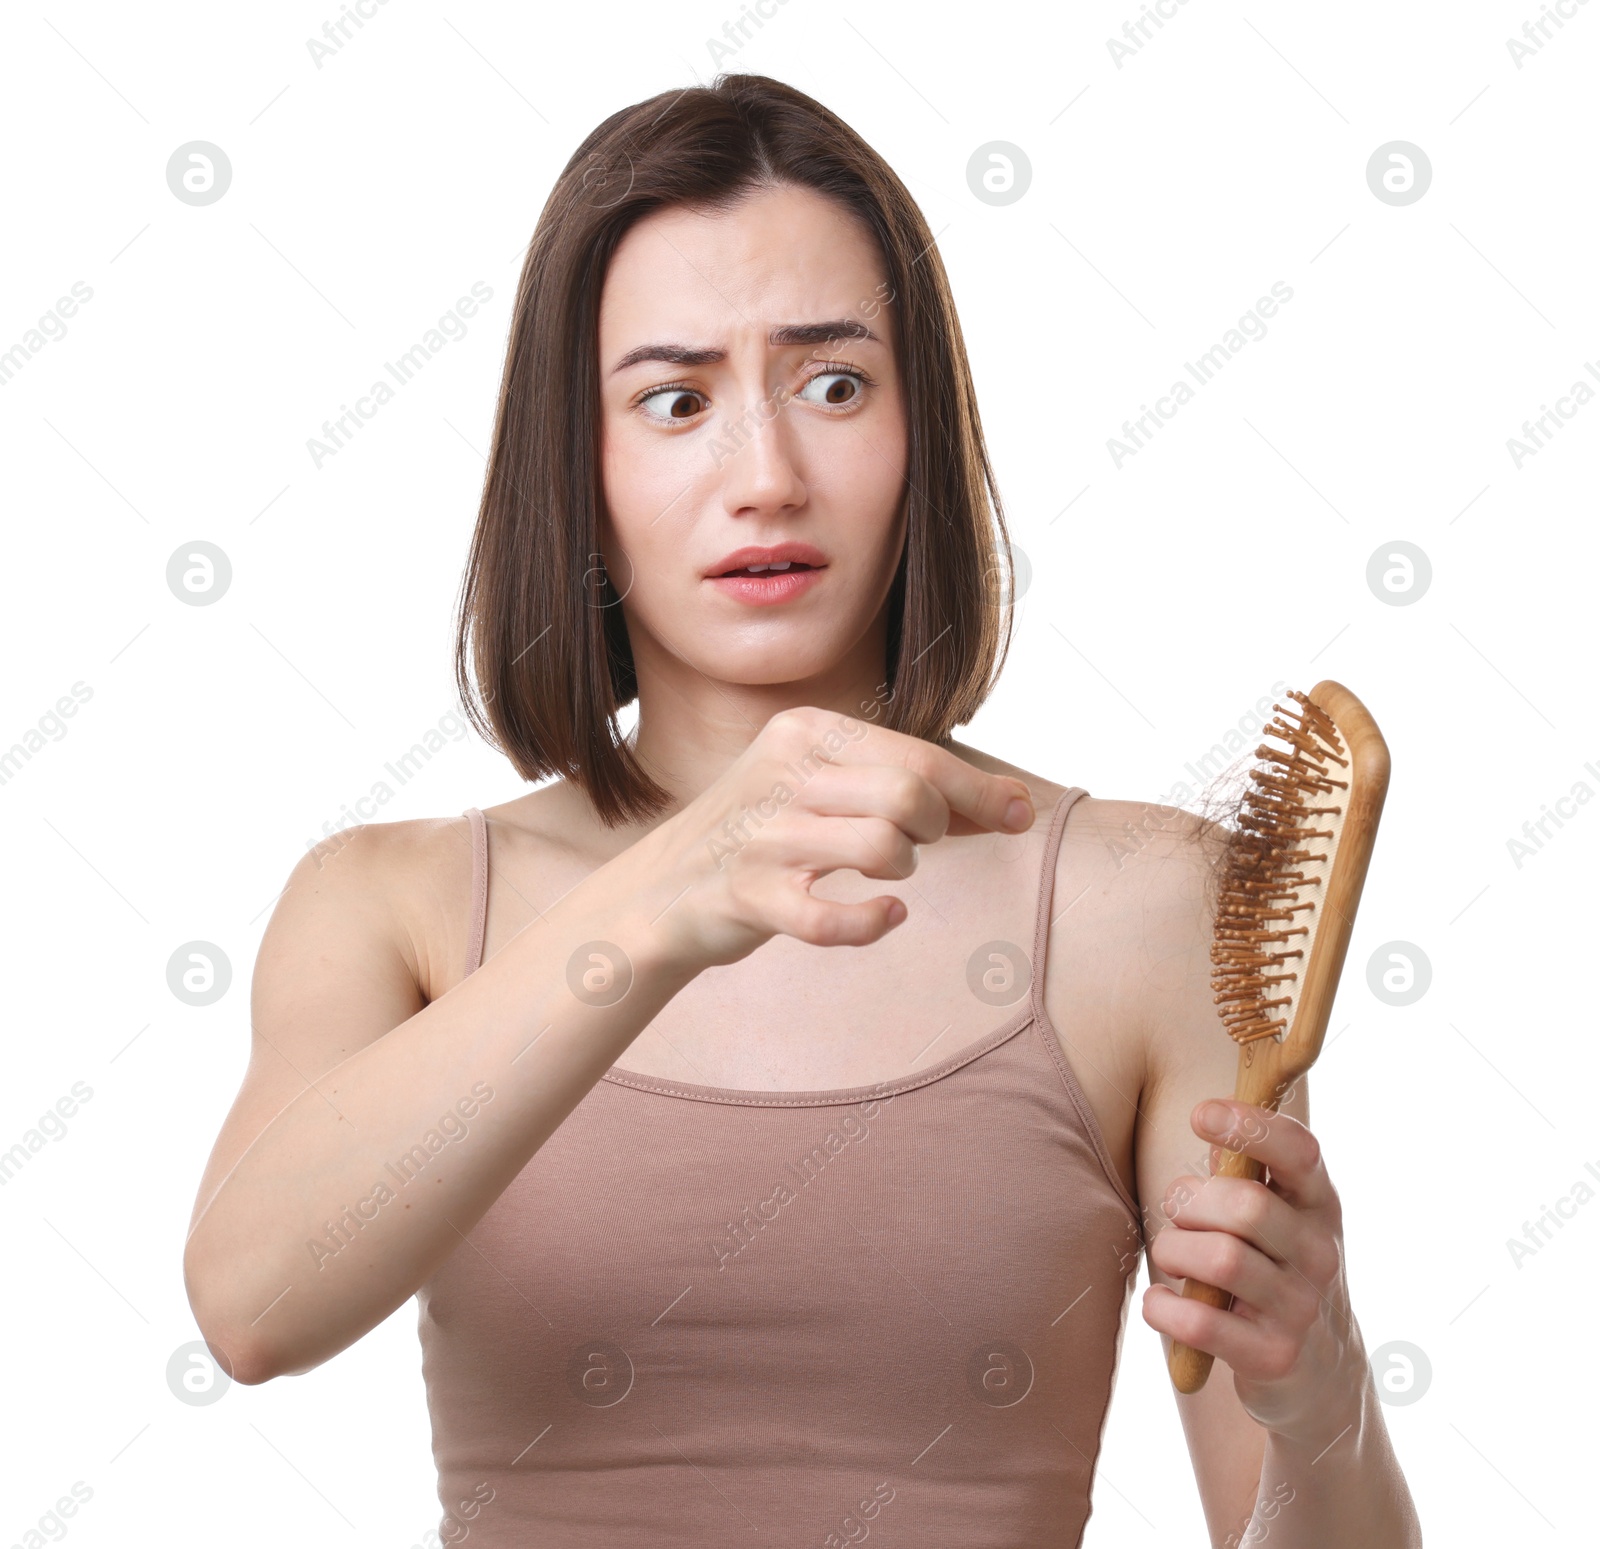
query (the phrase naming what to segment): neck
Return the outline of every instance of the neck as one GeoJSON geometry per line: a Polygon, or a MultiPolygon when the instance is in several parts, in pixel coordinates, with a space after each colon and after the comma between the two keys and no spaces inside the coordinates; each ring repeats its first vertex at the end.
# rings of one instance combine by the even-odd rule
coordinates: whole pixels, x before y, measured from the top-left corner
{"type": "Polygon", "coordinates": [[[812,706],[870,722],[880,722],[888,696],[882,634],[877,630],[861,641],[858,649],[816,675],[787,682],[747,683],[715,679],[678,658],[637,663],[639,719],[632,746],[651,776],[672,794],[673,806],[661,816],[670,816],[713,783],[746,749],[771,717],[786,708],[812,706]]]}

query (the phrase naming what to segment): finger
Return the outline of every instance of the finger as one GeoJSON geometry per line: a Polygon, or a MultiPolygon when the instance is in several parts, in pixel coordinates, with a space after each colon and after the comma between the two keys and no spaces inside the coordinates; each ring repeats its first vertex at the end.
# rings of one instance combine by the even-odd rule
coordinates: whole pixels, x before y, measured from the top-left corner
{"type": "Polygon", "coordinates": [[[1169,1226],[1157,1232],[1150,1245],[1150,1256],[1156,1267],[1176,1281],[1196,1279],[1256,1305],[1271,1304],[1277,1299],[1277,1283],[1285,1272],[1272,1259],[1242,1239],[1223,1231],[1198,1230],[1169,1226]]]}
{"type": "Polygon", "coordinates": [[[904,880],[917,869],[917,846],[894,822],[884,818],[855,816],[851,817],[814,817],[802,826],[783,824],[757,840],[763,858],[784,866],[803,868],[820,876],[839,869],[853,869],[866,876],[888,880],[904,880]]]}
{"type": "MultiPolygon", "coordinates": [[[[992,828],[984,824],[974,821],[958,812],[951,812],[948,831],[949,837],[964,837],[993,832],[1021,833],[1027,831],[1036,819],[1032,816],[1025,822],[1020,822],[1018,827],[1003,826],[998,828],[992,828]]],[[[1035,812],[1030,801],[1027,805],[1029,813],[1035,812]]]]}
{"type": "MultiPolygon", "coordinates": [[[[1208,1147],[1210,1172],[1214,1176],[1220,1172],[1223,1156],[1227,1154],[1223,1147],[1213,1144],[1208,1147]]],[[[1288,1190],[1286,1186],[1280,1187],[1274,1175],[1267,1169],[1260,1179],[1264,1186],[1272,1190],[1281,1197],[1287,1198],[1288,1190]]]]}
{"type": "Polygon", "coordinates": [[[1019,778],[991,774],[979,769],[950,752],[918,739],[906,739],[911,748],[909,765],[939,790],[952,811],[949,833],[959,835],[977,832],[1025,833],[1037,819],[1031,788],[1019,778]]]}
{"type": "Polygon", "coordinates": [[[1188,1298],[1164,1286],[1152,1284],[1145,1291],[1141,1311],[1147,1323],[1176,1341],[1207,1352],[1226,1363],[1234,1373],[1248,1378],[1279,1374],[1293,1358],[1293,1337],[1227,1310],[1216,1309],[1195,1298],[1188,1298]]]}
{"type": "Polygon", "coordinates": [[[809,709],[782,713],[785,742],[800,745],[804,755],[844,763],[879,763],[902,766],[920,775],[938,790],[953,814],[948,832],[955,834],[979,831],[1022,832],[1031,827],[1035,819],[1030,787],[1017,778],[990,774],[923,739],[827,711],[809,709]],[[1010,810],[1013,800],[1021,804],[1014,812],[1010,810]]]}
{"type": "Polygon", "coordinates": [[[1197,1105],[1190,1122],[1196,1133],[1236,1153],[1251,1157],[1269,1168],[1278,1192],[1301,1210],[1327,1209],[1338,1202],[1324,1162],[1320,1145],[1308,1127],[1292,1116],[1231,1099],[1215,1099],[1197,1105]],[[1208,1122],[1207,1112],[1214,1103],[1228,1111],[1228,1121],[1214,1127],[1208,1122]]]}
{"type": "Polygon", "coordinates": [[[780,887],[780,898],[769,913],[782,933],[817,946],[866,945],[878,940],[907,916],[904,901],[891,895],[882,895],[863,902],[846,904],[815,898],[803,886],[788,884],[780,887]]]}
{"type": "Polygon", "coordinates": [[[896,764],[827,765],[796,794],[796,805],[820,816],[881,818],[896,825],[916,844],[932,844],[947,833],[953,814],[939,790],[915,771],[896,764]]]}
{"type": "Polygon", "coordinates": [[[1314,1223],[1287,1201],[1258,1181],[1225,1177],[1202,1179],[1179,1177],[1169,1189],[1163,1209],[1173,1223],[1193,1232],[1223,1232],[1232,1234],[1280,1264],[1315,1255],[1314,1243],[1320,1235],[1314,1223]]]}

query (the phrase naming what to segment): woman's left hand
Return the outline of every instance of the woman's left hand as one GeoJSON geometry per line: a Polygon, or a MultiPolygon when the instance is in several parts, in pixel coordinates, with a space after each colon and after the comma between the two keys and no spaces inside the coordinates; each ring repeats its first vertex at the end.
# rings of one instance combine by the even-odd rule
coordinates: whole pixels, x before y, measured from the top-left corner
{"type": "Polygon", "coordinates": [[[1156,1233],[1148,1250],[1155,1267],[1179,1281],[1193,1277],[1234,1294],[1231,1308],[1220,1311],[1156,1283],[1146,1290],[1141,1310],[1148,1325],[1182,1343],[1211,1353],[1232,1368],[1237,1396],[1254,1421],[1273,1432],[1302,1441],[1321,1434],[1331,1417],[1359,1411],[1367,1360],[1352,1319],[1345,1277],[1341,1206],[1314,1134],[1295,1118],[1230,1098],[1217,1100],[1229,1115],[1219,1129],[1204,1123],[1214,1103],[1199,1103],[1190,1119],[1196,1134],[1212,1142],[1211,1165],[1215,1168],[1223,1147],[1255,1158],[1266,1167],[1264,1181],[1222,1177],[1174,1179],[1162,1208],[1171,1224],[1156,1233]]]}

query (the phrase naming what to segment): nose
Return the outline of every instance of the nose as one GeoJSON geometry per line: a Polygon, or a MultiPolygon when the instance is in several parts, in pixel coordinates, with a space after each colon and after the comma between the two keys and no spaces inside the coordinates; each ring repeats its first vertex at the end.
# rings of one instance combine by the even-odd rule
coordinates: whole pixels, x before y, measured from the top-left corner
{"type": "Polygon", "coordinates": [[[724,507],[731,516],[775,515],[798,508],[805,503],[806,493],[799,465],[793,427],[784,406],[775,394],[751,402],[741,415],[718,426],[712,454],[721,474],[724,507]]]}

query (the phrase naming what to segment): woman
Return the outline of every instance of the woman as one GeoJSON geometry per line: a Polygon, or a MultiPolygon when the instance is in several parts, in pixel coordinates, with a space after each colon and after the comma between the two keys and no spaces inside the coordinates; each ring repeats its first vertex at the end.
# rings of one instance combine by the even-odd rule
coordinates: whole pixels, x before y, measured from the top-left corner
{"type": "Polygon", "coordinates": [[[1229,1363],[1182,1411],[1212,1538],[1302,1545],[1418,1543],[1341,1276],[1339,1208],[1297,1091],[1279,1114],[1233,1108],[1271,1183],[1208,1180],[1202,1100],[1232,1091],[1235,1052],[1209,1003],[1206,834],[1188,818],[1152,825],[1139,805],[1093,799],[950,739],[980,706],[1006,653],[1005,538],[954,308],[928,227],[887,164],[819,103],[769,78],[736,75],[614,114],[579,148],[544,208],[521,279],[483,502],[464,589],[457,671],[478,723],[538,790],[461,819],[366,825],[299,862],[265,934],[253,983],[253,1060],[203,1179],[184,1265],[196,1318],[219,1363],[247,1384],[314,1368],[417,1295],[446,1539],[489,1545],[846,1542],[1078,1543],[1139,1248],[1149,1242],[1145,1322],[1229,1363]],[[1189,1274],[1236,1292],[1228,1313],[1177,1296],[1189,1274]],[[621,736],[616,711],[637,698],[637,731],[621,736]]]}

